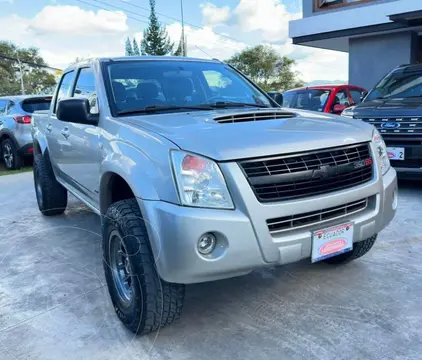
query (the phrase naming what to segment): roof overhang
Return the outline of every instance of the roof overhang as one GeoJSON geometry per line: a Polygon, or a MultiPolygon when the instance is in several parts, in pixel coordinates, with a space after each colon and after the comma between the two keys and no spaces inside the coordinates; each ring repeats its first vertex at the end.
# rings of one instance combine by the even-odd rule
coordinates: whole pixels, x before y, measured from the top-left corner
{"type": "Polygon", "coordinates": [[[418,10],[418,11],[405,12],[405,13],[390,15],[389,17],[390,21],[408,26],[415,26],[422,25],[422,10],[418,10]]]}

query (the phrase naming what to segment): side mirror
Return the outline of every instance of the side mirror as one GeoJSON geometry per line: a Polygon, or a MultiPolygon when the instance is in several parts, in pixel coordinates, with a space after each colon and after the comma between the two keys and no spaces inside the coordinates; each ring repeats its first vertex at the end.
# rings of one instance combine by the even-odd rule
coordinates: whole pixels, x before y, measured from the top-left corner
{"type": "Polygon", "coordinates": [[[98,114],[90,114],[90,107],[89,100],[85,98],[73,98],[69,99],[65,99],[58,102],[56,114],[58,119],[65,122],[77,123],[81,124],[94,125],[98,125],[99,118],[98,114]]]}
{"type": "Polygon", "coordinates": [[[341,104],[337,104],[335,105],[334,105],[333,109],[333,113],[339,113],[343,112],[346,108],[348,106],[341,104]]]}
{"type": "Polygon", "coordinates": [[[281,106],[283,105],[283,95],[281,93],[277,92],[271,92],[273,93],[268,93],[269,96],[277,103],[281,106]]]}
{"type": "Polygon", "coordinates": [[[369,91],[363,91],[361,94],[360,101],[362,102],[365,97],[367,96],[368,92],[369,91]]]}

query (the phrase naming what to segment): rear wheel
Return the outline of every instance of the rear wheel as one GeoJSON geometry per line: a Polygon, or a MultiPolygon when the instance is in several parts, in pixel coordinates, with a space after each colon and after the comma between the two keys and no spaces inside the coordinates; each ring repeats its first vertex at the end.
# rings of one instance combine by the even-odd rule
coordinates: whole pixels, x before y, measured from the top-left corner
{"type": "Polygon", "coordinates": [[[147,334],[171,323],[180,316],[185,292],[185,286],[181,284],[169,283],[161,279],[158,275],[144,222],[136,200],[130,199],[117,202],[110,206],[103,220],[103,261],[106,279],[111,299],[117,315],[122,322],[128,329],[137,334],[147,334]]]}
{"type": "Polygon", "coordinates": [[[361,257],[371,250],[377,238],[377,234],[372,237],[367,239],[353,244],[353,250],[349,252],[336,256],[329,258],[323,261],[329,264],[344,264],[361,257]]]}
{"type": "Polygon", "coordinates": [[[2,145],[2,152],[3,162],[6,169],[11,170],[19,169],[21,166],[21,160],[22,160],[18,153],[17,149],[13,141],[12,140],[7,138],[7,139],[3,140],[2,145]]]}
{"type": "Polygon", "coordinates": [[[50,216],[62,214],[66,209],[68,197],[67,191],[56,179],[51,165],[42,154],[37,154],[34,158],[33,170],[34,178],[34,184],[39,210],[44,214],[42,215],[50,216]]]}

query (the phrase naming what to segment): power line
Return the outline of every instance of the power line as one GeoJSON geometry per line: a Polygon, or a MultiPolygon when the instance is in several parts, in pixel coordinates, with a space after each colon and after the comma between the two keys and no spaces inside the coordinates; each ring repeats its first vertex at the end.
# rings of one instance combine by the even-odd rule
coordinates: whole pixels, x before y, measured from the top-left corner
{"type": "Polygon", "coordinates": [[[0,53],[0,58],[2,58],[8,60],[14,61],[22,63],[35,67],[46,68],[58,71],[62,71],[62,69],[51,67],[47,65],[43,65],[23,60],[17,58],[11,57],[1,54],[0,53]]]}
{"type": "MultiPolygon", "coordinates": [[[[240,40],[224,34],[219,33],[214,31],[214,33],[222,37],[224,37],[233,41],[234,41],[245,44],[249,46],[253,46],[253,45],[240,40]]],[[[134,4],[133,3],[122,0],[117,0],[119,1],[130,6],[144,10],[149,11],[151,10],[149,8],[134,4]]],[[[181,20],[175,17],[169,16],[162,13],[156,11],[157,14],[169,19],[179,22],[181,22],[181,20]]],[[[204,29],[205,28],[185,21],[184,22],[184,23],[194,28],[200,29],[204,29]]],[[[98,0],[93,0],[96,1],[98,0]]]]}
{"type": "MultiPolygon", "coordinates": [[[[103,1],[99,0],[90,0],[104,5],[124,12],[128,18],[143,23],[148,24],[148,22],[144,20],[139,19],[138,17],[142,17],[147,19],[150,17],[128,10],[103,1]],[[138,16],[136,18],[132,16],[128,15],[128,13],[138,16]]],[[[110,9],[105,8],[86,1],[80,0],[74,0],[79,2],[102,10],[106,10],[110,11],[110,9]]],[[[214,32],[218,36],[227,38],[231,40],[251,46],[252,45],[230,37],[225,35],[214,32]]],[[[222,40],[224,39],[216,39],[211,42],[215,43],[216,41],[227,46],[230,46],[222,40]]],[[[128,2],[122,1],[126,4],[134,6],[139,8],[144,9],[149,11],[149,9],[141,7],[137,5],[132,4],[128,2]]],[[[204,30],[204,28],[187,23],[185,23],[193,27],[204,30]]],[[[180,22],[180,20],[176,18],[169,17],[164,15],[164,16],[175,20],[176,21],[180,22]]],[[[167,22],[163,22],[164,24],[169,25],[167,22]]]]}

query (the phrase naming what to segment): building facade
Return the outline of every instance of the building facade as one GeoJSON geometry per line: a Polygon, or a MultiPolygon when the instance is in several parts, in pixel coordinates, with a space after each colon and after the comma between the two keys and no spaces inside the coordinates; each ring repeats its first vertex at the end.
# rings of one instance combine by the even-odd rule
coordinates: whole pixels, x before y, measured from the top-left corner
{"type": "Polygon", "coordinates": [[[398,65],[422,62],[422,0],[303,0],[303,19],[291,21],[289,25],[289,34],[294,44],[340,51],[349,53],[349,83],[370,89],[387,73],[398,65]]]}

